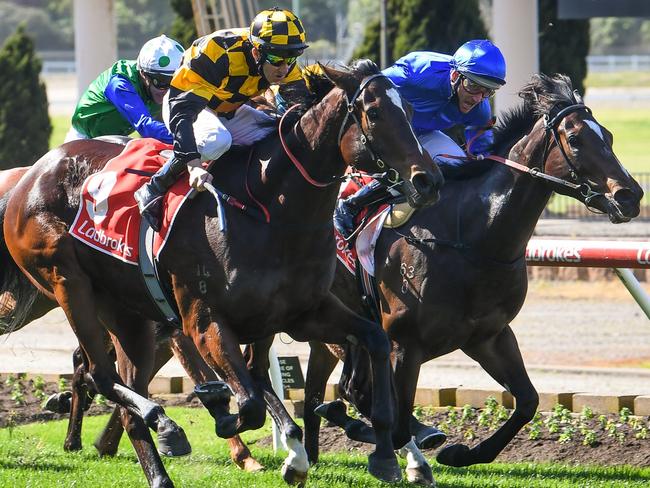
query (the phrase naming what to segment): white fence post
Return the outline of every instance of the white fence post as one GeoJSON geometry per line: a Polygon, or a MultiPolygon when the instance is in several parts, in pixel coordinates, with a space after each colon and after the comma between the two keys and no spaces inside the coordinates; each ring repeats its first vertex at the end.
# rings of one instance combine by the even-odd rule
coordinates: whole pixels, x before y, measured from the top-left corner
{"type": "MultiPolygon", "coordinates": [[[[282,382],[282,378],[277,355],[273,347],[269,348],[269,364],[270,362],[269,370],[273,389],[280,400],[284,401],[284,391],[282,382]]],[[[273,422],[272,436],[273,440],[273,449],[276,453],[280,444],[280,428],[274,420],[273,422]]]]}

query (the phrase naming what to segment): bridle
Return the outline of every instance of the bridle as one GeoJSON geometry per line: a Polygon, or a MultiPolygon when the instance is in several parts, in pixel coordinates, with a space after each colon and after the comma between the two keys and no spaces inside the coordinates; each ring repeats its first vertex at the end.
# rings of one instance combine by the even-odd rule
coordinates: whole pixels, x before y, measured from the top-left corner
{"type": "MultiPolygon", "coordinates": [[[[340,147],[341,142],[348,120],[351,119],[355,122],[361,134],[359,140],[363,144],[365,149],[370,155],[372,161],[380,171],[387,171],[390,175],[385,178],[395,186],[398,182],[400,178],[399,173],[392,168],[388,167],[372,148],[369,138],[364,131],[361,123],[355,112],[355,104],[361,94],[371,81],[380,78],[389,79],[381,73],[377,73],[364,78],[350,99],[344,90],[346,101],[346,112],[339,131],[336,144],[340,147]]],[[[282,116],[278,125],[278,131],[280,140],[284,151],[305,180],[314,186],[319,187],[328,187],[341,179],[335,177],[332,181],[325,183],[314,180],[288,147],[285,140],[282,129],[283,123],[288,113],[298,107],[298,105],[294,105],[287,110],[282,116]]]]}
{"type": "Polygon", "coordinates": [[[551,118],[550,114],[556,106],[554,105],[544,117],[544,150],[541,162],[541,167],[528,167],[509,159],[494,155],[484,156],[477,156],[477,159],[491,159],[528,174],[535,178],[543,179],[551,183],[565,187],[578,192],[584,199],[584,203],[589,209],[591,200],[599,196],[604,196],[604,194],[593,190],[588,182],[579,182],[579,178],[576,166],[573,164],[561,143],[558,128],[563,119],[573,112],[584,110],[591,114],[591,110],[585,105],[581,103],[574,103],[562,109],[551,118]],[[545,173],[545,168],[546,160],[553,142],[557,145],[569,169],[569,173],[574,182],[545,173]]]}

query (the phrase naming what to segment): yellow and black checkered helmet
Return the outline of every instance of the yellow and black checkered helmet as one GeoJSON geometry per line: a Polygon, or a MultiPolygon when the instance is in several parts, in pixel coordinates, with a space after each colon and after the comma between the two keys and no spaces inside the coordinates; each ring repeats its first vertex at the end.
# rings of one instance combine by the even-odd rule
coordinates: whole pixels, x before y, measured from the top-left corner
{"type": "Polygon", "coordinates": [[[258,13],[254,19],[250,27],[250,38],[253,44],[258,48],[268,51],[285,53],[295,55],[300,55],[303,50],[307,48],[305,31],[301,21],[290,10],[283,10],[276,7],[258,13]]]}

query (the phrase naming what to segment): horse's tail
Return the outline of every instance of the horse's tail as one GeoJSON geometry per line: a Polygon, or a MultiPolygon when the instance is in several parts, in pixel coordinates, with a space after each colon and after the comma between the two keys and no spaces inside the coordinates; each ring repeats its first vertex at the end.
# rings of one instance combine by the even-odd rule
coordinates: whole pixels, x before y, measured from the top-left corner
{"type": "Polygon", "coordinates": [[[6,245],[3,228],[7,202],[10,192],[0,196],[0,334],[5,334],[14,331],[24,325],[35,301],[39,295],[37,288],[33,285],[19,268],[9,253],[6,245]]]}

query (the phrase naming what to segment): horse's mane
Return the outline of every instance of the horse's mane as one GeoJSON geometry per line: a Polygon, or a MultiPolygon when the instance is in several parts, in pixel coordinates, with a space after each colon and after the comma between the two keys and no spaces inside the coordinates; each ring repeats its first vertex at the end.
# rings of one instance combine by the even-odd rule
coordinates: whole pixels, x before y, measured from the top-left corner
{"type": "Polygon", "coordinates": [[[508,151],[514,142],[530,131],[539,117],[545,114],[552,116],[560,109],[566,106],[578,103],[577,95],[574,91],[569,77],[562,74],[556,74],[552,77],[542,74],[535,74],[529,83],[520,90],[519,95],[523,100],[523,104],[508,111],[499,117],[499,121],[494,129],[494,135],[493,152],[500,155],[508,151]]]}
{"type": "MultiPolygon", "coordinates": [[[[333,82],[326,76],[322,70],[314,69],[304,69],[303,76],[309,87],[309,92],[307,92],[298,85],[292,84],[287,85],[283,90],[282,95],[289,105],[299,105],[287,118],[287,126],[291,126],[305,113],[312,107],[323,100],[323,99],[335,86],[333,82]]],[[[372,61],[368,59],[360,59],[355,61],[349,66],[339,66],[335,68],[348,72],[360,81],[366,77],[380,72],[379,67],[372,61]]]]}

